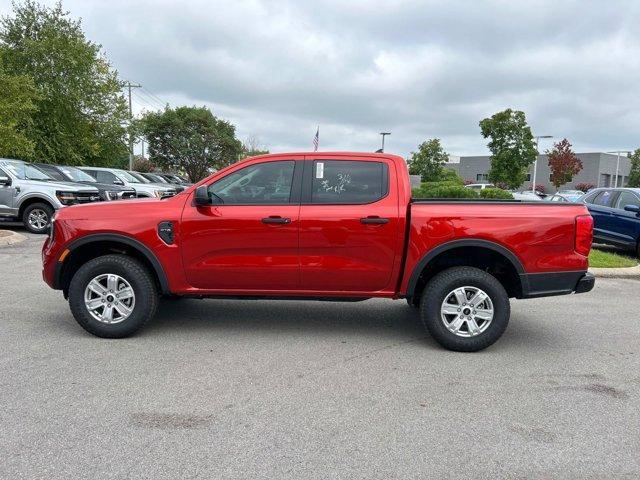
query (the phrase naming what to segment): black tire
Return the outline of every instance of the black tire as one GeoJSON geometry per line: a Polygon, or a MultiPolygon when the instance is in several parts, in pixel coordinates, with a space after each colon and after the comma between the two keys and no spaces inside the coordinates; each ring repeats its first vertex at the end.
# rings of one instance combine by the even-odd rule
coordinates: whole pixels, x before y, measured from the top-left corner
{"type": "MultiPolygon", "coordinates": [[[[450,350],[466,352],[475,352],[488,347],[497,341],[503,334],[508,324],[510,316],[510,308],[509,297],[501,283],[493,276],[479,269],[471,267],[454,267],[443,271],[434,276],[426,286],[422,296],[420,311],[421,320],[432,337],[441,345],[450,350]],[[493,317],[485,330],[474,336],[465,337],[452,332],[446,327],[441,315],[441,308],[444,302],[455,289],[464,286],[480,289],[488,295],[493,307],[493,317]]],[[[468,334],[471,329],[465,321],[463,326],[468,334]]]]}
{"type": "Polygon", "coordinates": [[[85,330],[94,335],[105,338],[121,338],[130,336],[146,324],[154,315],[157,308],[159,297],[154,279],[148,269],[136,259],[123,255],[105,255],[91,260],[78,269],[71,281],[69,289],[69,305],[75,319],[85,330]],[[104,323],[94,318],[85,304],[85,291],[90,281],[102,274],[114,274],[119,276],[131,285],[135,296],[135,303],[132,311],[128,317],[118,323],[104,323]]]}
{"type": "Polygon", "coordinates": [[[413,297],[409,297],[405,299],[407,303],[411,308],[418,309],[419,309],[420,305],[420,302],[415,300],[419,300],[417,298],[413,297]]]}
{"type": "Polygon", "coordinates": [[[37,234],[43,234],[48,233],[49,228],[54,211],[54,209],[49,204],[37,202],[27,206],[23,212],[22,221],[26,229],[31,232],[37,234]],[[45,225],[41,228],[37,228],[34,223],[30,221],[30,215],[38,213],[44,216],[45,225]]]}

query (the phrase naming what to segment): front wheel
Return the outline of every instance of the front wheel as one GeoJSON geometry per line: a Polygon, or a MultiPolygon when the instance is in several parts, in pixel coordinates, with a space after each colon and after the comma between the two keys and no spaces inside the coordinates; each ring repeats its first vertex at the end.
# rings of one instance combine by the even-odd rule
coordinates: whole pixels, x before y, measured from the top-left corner
{"type": "Polygon", "coordinates": [[[106,338],[120,338],[129,336],[146,324],[154,316],[158,303],[158,294],[154,280],[148,269],[136,259],[123,255],[106,255],[89,260],[74,274],[69,287],[69,304],[75,319],[85,330],[94,335],[106,338]]]}
{"type": "Polygon", "coordinates": [[[425,326],[434,339],[445,348],[456,351],[472,352],[484,349],[496,342],[504,332],[509,322],[510,312],[509,297],[501,283],[489,273],[473,267],[454,267],[443,271],[434,276],[427,285],[423,293],[420,308],[421,318],[425,326]]]}
{"type": "Polygon", "coordinates": [[[24,210],[22,220],[26,229],[32,233],[41,234],[47,233],[54,210],[52,207],[45,203],[35,203],[30,205],[24,210]]]}

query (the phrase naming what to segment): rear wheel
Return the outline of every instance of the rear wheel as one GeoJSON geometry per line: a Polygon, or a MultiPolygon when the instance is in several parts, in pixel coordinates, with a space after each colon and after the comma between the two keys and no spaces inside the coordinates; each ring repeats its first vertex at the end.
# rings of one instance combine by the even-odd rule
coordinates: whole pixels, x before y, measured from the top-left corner
{"type": "Polygon", "coordinates": [[[424,325],[435,340],[447,349],[470,352],[481,350],[495,343],[505,331],[510,317],[510,307],[508,295],[504,288],[496,278],[484,271],[471,267],[455,267],[443,271],[433,277],[424,290],[421,301],[420,314],[424,325]]]}
{"type": "Polygon", "coordinates": [[[23,224],[27,230],[33,233],[40,234],[47,233],[54,210],[51,206],[45,203],[34,203],[25,208],[22,218],[23,224]]]}
{"type": "Polygon", "coordinates": [[[147,268],[135,259],[122,255],[106,255],[91,260],[82,266],[74,275],[69,286],[69,304],[75,319],[85,330],[97,336],[107,338],[121,338],[131,335],[147,323],[154,316],[158,302],[158,294],[154,280],[147,268]]]}

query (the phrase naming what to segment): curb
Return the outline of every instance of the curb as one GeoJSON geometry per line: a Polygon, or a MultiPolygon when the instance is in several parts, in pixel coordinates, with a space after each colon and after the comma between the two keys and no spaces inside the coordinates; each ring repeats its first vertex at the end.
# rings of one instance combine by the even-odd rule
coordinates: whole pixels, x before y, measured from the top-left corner
{"type": "Polygon", "coordinates": [[[589,272],[600,278],[633,278],[640,279],[640,265],[634,267],[618,268],[589,268],[589,272]]]}
{"type": "Polygon", "coordinates": [[[13,245],[24,241],[27,237],[16,232],[8,230],[0,230],[0,247],[5,246],[13,245]]]}

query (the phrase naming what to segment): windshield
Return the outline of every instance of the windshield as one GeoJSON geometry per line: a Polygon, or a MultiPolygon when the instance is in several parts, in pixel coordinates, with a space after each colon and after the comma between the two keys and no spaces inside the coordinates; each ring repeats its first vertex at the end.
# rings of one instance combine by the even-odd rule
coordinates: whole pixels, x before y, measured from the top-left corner
{"type": "Polygon", "coordinates": [[[92,182],[94,183],[98,181],[88,174],[81,170],[75,167],[65,166],[61,166],[63,167],[59,167],[60,171],[64,173],[65,176],[73,181],[82,182],[92,182]]]}
{"type": "Polygon", "coordinates": [[[0,163],[3,166],[19,179],[24,180],[32,179],[33,180],[52,181],[54,179],[33,165],[18,161],[6,160],[0,163]]]}
{"type": "Polygon", "coordinates": [[[162,177],[161,176],[150,173],[147,173],[145,177],[152,181],[158,183],[168,183],[167,180],[162,177]]]}
{"type": "Polygon", "coordinates": [[[114,170],[114,173],[119,177],[129,183],[139,184],[144,183],[138,179],[128,172],[123,170],[114,170]]]}
{"type": "Polygon", "coordinates": [[[151,183],[151,181],[140,174],[136,172],[128,172],[130,175],[134,177],[140,181],[140,183],[151,183]]]}

